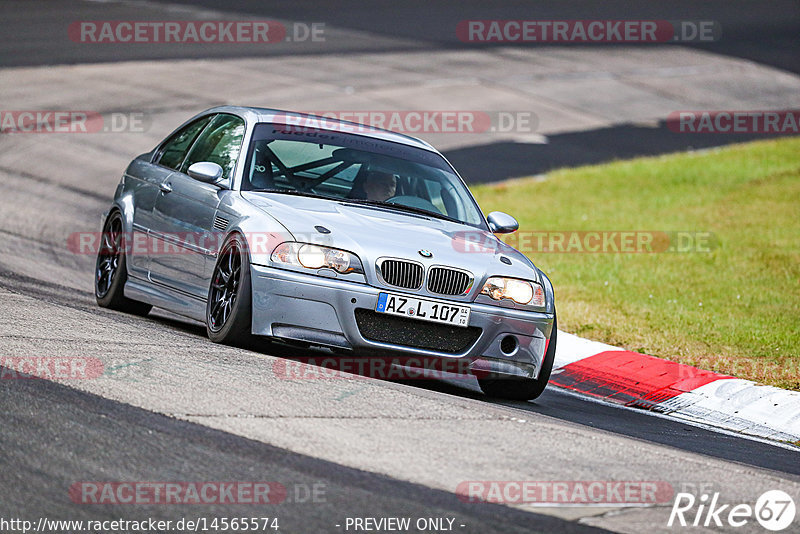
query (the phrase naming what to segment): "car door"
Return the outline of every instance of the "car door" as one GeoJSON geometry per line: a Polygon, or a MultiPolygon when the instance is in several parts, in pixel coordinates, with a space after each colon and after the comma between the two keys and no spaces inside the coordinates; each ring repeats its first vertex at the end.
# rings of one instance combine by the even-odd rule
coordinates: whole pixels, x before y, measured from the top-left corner
{"type": "Polygon", "coordinates": [[[134,200],[133,229],[133,244],[130,248],[128,259],[132,274],[147,277],[151,258],[154,252],[152,242],[148,237],[153,225],[153,212],[156,201],[161,193],[161,188],[180,167],[193,143],[215,115],[212,114],[198,119],[183,127],[166,139],[157,149],[151,161],[142,161],[129,171],[134,200]]]}
{"type": "Polygon", "coordinates": [[[170,175],[162,185],[154,206],[151,236],[159,242],[160,253],[153,254],[150,264],[150,279],[197,298],[206,299],[208,290],[208,279],[215,260],[216,242],[214,231],[214,218],[221,196],[232,176],[240,153],[245,127],[243,119],[232,115],[219,114],[204,129],[192,146],[178,170],[170,175]],[[221,179],[217,184],[204,183],[189,176],[186,171],[194,163],[205,161],[216,163],[224,169],[221,179]]]}

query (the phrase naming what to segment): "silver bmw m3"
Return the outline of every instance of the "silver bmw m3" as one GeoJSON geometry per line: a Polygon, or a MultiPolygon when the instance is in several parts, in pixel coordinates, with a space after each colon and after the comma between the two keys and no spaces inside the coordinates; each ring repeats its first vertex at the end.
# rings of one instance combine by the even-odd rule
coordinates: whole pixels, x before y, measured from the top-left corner
{"type": "Polygon", "coordinates": [[[225,106],[209,109],[183,124],[152,151],[134,158],[123,175],[104,223],[95,272],[95,294],[99,306],[144,315],[154,306],[205,322],[211,341],[236,345],[262,338],[287,344],[322,347],[344,354],[408,356],[462,364],[458,368],[475,375],[487,395],[518,399],[536,399],[548,383],[555,352],[557,328],[553,289],[548,277],[525,256],[494,236],[518,230],[516,219],[499,211],[484,215],[459,175],[438,151],[419,139],[354,123],[279,110],[225,106]]]}

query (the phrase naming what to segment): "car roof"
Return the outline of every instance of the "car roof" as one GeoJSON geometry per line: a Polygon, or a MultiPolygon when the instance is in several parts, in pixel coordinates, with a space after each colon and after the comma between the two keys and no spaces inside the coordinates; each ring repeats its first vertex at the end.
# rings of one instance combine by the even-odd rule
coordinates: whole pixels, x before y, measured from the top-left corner
{"type": "Polygon", "coordinates": [[[218,106],[204,111],[201,115],[212,113],[232,113],[243,117],[250,122],[281,124],[345,132],[402,144],[419,148],[438,153],[434,147],[425,141],[414,137],[367,125],[335,118],[297,112],[267,108],[242,106],[218,106]]]}

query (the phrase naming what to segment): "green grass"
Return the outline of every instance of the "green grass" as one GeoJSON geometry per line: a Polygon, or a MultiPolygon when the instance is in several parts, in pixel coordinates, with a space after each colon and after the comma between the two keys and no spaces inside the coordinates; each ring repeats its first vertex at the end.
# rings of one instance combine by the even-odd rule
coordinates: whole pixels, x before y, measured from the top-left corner
{"type": "Polygon", "coordinates": [[[555,171],[543,178],[530,178],[472,188],[481,206],[487,211],[501,210],[513,214],[520,222],[520,237],[507,236],[510,243],[532,231],[683,231],[713,233],[712,251],[645,253],[558,253],[523,250],[549,275],[555,287],[560,328],[591,339],[784,388],[800,390],[800,137],[752,143],[699,153],[685,153],[555,171]]]}

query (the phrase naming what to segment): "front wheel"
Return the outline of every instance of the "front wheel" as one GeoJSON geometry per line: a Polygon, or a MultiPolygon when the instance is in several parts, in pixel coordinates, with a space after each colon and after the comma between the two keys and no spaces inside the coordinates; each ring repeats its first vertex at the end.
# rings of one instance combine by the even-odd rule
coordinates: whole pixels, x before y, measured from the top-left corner
{"type": "Polygon", "coordinates": [[[152,307],[148,304],[132,300],[124,296],[124,287],[127,280],[124,227],[121,212],[113,211],[106,220],[101,236],[101,241],[96,262],[94,285],[96,300],[99,306],[107,308],[143,316],[148,314],[152,307]]]}
{"type": "Polygon", "coordinates": [[[538,398],[544,391],[549,381],[555,356],[557,337],[557,321],[554,314],[553,326],[547,349],[539,375],[536,379],[530,379],[510,378],[506,379],[488,378],[478,380],[481,389],[487,396],[515,400],[532,400],[538,398]]]}
{"type": "Polygon", "coordinates": [[[234,234],[224,244],[218,257],[213,273],[209,290],[206,313],[206,327],[209,338],[216,343],[244,346],[249,344],[251,336],[252,309],[250,264],[246,243],[240,235],[234,234]]]}

